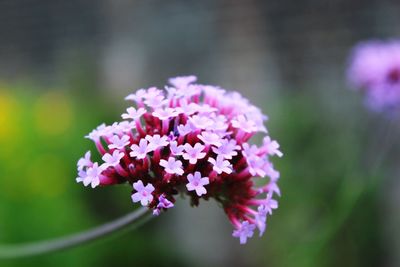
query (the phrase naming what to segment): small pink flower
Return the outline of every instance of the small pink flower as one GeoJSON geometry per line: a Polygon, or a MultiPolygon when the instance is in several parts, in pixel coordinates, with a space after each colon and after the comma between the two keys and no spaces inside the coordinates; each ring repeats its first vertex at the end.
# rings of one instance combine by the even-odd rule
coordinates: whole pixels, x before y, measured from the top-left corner
{"type": "Polygon", "coordinates": [[[145,101],[144,102],[146,105],[154,109],[156,109],[164,105],[166,101],[165,102],[164,97],[162,94],[158,94],[154,93],[155,94],[149,95],[147,96],[145,101]]]}
{"type": "Polygon", "coordinates": [[[184,136],[192,132],[193,131],[193,127],[188,123],[184,125],[181,125],[177,126],[177,129],[180,135],[183,136],[184,136]]]}
{"type": "Polygon", "coordinates": [[[136,93],[128,95],[129,96],[125,97],[125,100],[135,101],[138,102],[142,101],[144,97],[145,97],[147,93],[146,90],[142,89],[140,89],[136,91],[136,93]]]}
{"type": "Polygon", "coordinates": [[[146,206],[150,204],[153,200],[153,196],[152,193],[155,189],[153,185],[150,183],[149,183],[145,186],[144,186],[142,181],[140,180],[134,183],[133,182],[133,187],[137,192],[135,193],[131,196],[133,203],[140,202],[142,206],[146,206]]]}
{"type": "Polygon", "coordinates": [[[196,143],[193,148],[190,144],[185,144],[184,146],[185,154],[184,152],[182,156],[185,160],[189,160],[189,163],[192,164],[196,164],[197,160],[200,159],[204,158],[206,156],[206,152],[202,152],[205,147],[206,146],[199,144],[201,143],[196,143]]]}
{"type": "Polygon", "coordinates": [[[134,107],[130,107],[127,109],[127,113],[122,114],[121,117],[124,119],[130,119],[135,120],[139,119],[142,115],[146,113],[146,110],[144,108],[140,108],[136,110],[134,107]]]}
{"type": "Polygon", "coordinates": [[[239,228],[234,231],[232,235],[240,239],[240,244],[244,244],[247,242],[247,238],[251,238],[253,236],[254,232],[256,226],[254,224],[250,224],[248,221],[244,221],[240,224],[239,228]]]}
{"type": "MultiPolygon", "coordinates": [[[[199,114],[204,115],[209,115],[217,111],[217,110],[219,110],[214,107],[209,106],[211,105],[205,104],[199,107],[199,114]]],[[[208,127],[210,127],[209,125],[208,127]]]]}
{"type": "Polygon", "coordinates": [[[153,210],[153,215],[154,215],[158,216],[161,212],[162,209],[168,209],[174,207],[174,204],[166,198],[165,197],[163,193],[158,199],[159,203],[157,204],[156,209],[153,210]]]}
{"type": "Polygon", "coordinates": [[[153,136],[147,135],[145,138],[149,143],[148,147],[149,151],[153,151],[157,149],[158,148],[167,146],[169,144],[167,136],[161,136],[157,134],[153,136]]]}
{"type": "Polygon", "coordinates": [[[178,156],[183,154],[184,146],[182,145],[177,145],[177,142],[176,141],[172,141],[171,143],[170,141],[170,148],[172,155],[178,156]]]}
{"type": "Polygon", "coordinates": [[[87,176],[87,175],[86,171],[82,170],[78,171],[78,177],[76,178],[76,182],[79,183],[84,181],[84,180],[87,176]]]}
{"type": "Polygon", "coordinates": [[[245,143],[241,146],[243,147],[243,152],[242,150],[243,155],[247,158],[249,158],[253,157],[253,156],[258,154],[259,150],[257,146],[256,145],[252,145],[250,146],[249,144],[245,143]]]}
{"type": "Polygon", "coordinates": [[[89,167],[93,164],[91,160],[91,153],[92,152],[88,151],[86,152],[84,157],[80,159],[79,160],[77,164],[78,168],[78,172],[79,171],[83,170],[84,167],[89,167]]]}
{"type": "Polygon", "coordinates": [[[279,149],[280,146],[278,142],[274,140],[271,140],[270,136],[265,136],[263,140],[263,145],[267,152],[267,154],[273,156],[273,155],[277,155],[278,157],[282,157],[283,155],[283,154],[279,149]]]}
{"type": "Polygon", "coordinates": [[[143,159],[147,156],[147,154],[149,151],[148,144],[146,139],[141,139],[139,143],[139,145],[135,144],[134,144],[130,147],[131,149],[130,155],[132,158],[143,159]]]}
{"type": "Polygon", "coordinates": [[[272,215],[272,212],[273,210],[278,208],[278,202],[276,200],[272,199],[272,195],[270,194],[268,194],[266,199],[263,202],[263,206],[265,207],[266,213],[272,215]]]}
{"type": "Polygon", "coordinates": [[[232,173],[232,166],[229,161],[225,160],[223,156],[218,155],[216,159],[210,157],[208,160],[213,166],[213,170],[217,172],[219,174],[223,173],[223,172],[228,174],[232,173]]]}
{"type": "Polygon", "coordinates": [[[181,106],[177,108],[177,111],[180,113],[184,114],[188,116],[192,115],[200,110],[200,106],[198,104],[194,103],[189,103],[189,105],[186,101],[182,101],[181,104],[181,106]]]}
{"type": "Polygon", "coordinates": [[[236,150],[239,150],[240,148],[241,147],[237,145],[235,140],[229,140],[223,139],[222,142],[221,146],[212,148],[213,152],[220,156],[221,156],[226,159],[231,159],[238,154],[236,150]]]}
{"type": "Polygon", "coordinates": [[[97,162],[93,164],[93,166],[88,168],[86,172],[86,177],[83,178],[83,182],[84,186],[88,186],[90,184],[92,188],[93,188],[97,187],[100,183],[100,176],[101,174],[104,170],[105,169],[103,165],[99,166],[97,162]]]}
{"type": "Polygon", "coordinates": [[[152,115],[160,119],[161,120],[167,120],[171,118],[175,117],[179,114],[178,113],[175,108],[167,108],[163,109],[159,108],[152,113],[152,115]]]}
{"type": "Polygon", "coordinates": [[[267,176],[269,176],[271,179],[271,181],[276,181],[280,177],[280,173],[274,169],[272,164],[268,162],[265,162],[264,164],[264,168],[263,168],[267,176]]]}
{"type": "Polygon", "coordinates": [[[85,137],[95,142],[99,140],[101,136],[106,136],[110,135],[109,127],[107,126],[104,123],[100,125],[95,129],[87,135],[85,137]]]}
{"type": "Polygon", "coordinates": [[[221,136],[227,135],[228,134],[226,131],[229,126],[229,125],[226,121],[226,117],[220,115],[214,118],[213,119],[213,123],[212,125],[208,127],[208,129],[221,136]]]}
{"type": "Polygon", "coordinates": [[[191,117],[190,116],[189,121],[198,129],[206,129],[211,126],[212,126],[213,122],[213,121],[206,116],[195,115],[191,117]]]}
{"type": "Polygon", "coordinates": [[[184,172],[182,168],[182,162],[172,157],[169,157],[168,161],[161,159],[160,162],[160,166],[164,167],[165,171],[170,174],[182,175],[184,172]]]}
{"type": "Polygon", "coordinates": [[[208,145],[220,146],[222,145],[221,138],[220,136],[216,134],[211,132],[204,131],[200,134],[196,136],[205,144],[208,145]]]}
{"type": "Polygon", "coordinates": [[[196,82],[197,79],[196,76],[190,75],[192,76],[183,76],[179,77],[171,78],[168,80],[170,84],[171,84],[177,88],[185,88],[190,84],[196,82]]]}
{"type": "Polygon", "coordinates": [[[136,123],[127,121],[123,121],[119,123],[116,128],[120,131],[124,133],[128,133],[129,132],[133,129],[135,129],[135,124],[136,123]]]}
{"type": "Polygon", "coordinates": [[[124,157],[124,153],[120,152],[122,151],[114,150],[112,154],[112,155],[108,153],[104,154],[102,158],[105,163],[102,165],[105,167],[114,167],[119,164],[121,159],[124,157]]]}
{"type": "Polygon", "coordinates": [[[122,149],[126,147],[130,142],[129,143],[130,138],[128,135],[124,135],[121,137],[114,135],[114,136],[110,138],[110,142],[112,143],[107,146],[111,149],[122,149]]]}
{"type": "Polygon", "coordinates": [[[252,175],[257,176],[263,177],[266,175],[265,166],[266,162],[264,159],[257,156],[253,156],[249,158],[247,158],[247,162],[249,167],[249,171],[252,175]]]}
{"type": "Polygon", "coordinates": [[[261,206],[258,206],[257,212],[255,216],[256,225],[259,230],[259,236],[262,236],[265,231],[266,225],[266,220],[268,211],[264,205],[259,205],[261,206]]]}
{"type": "Polygon", "coordinates": [[[233,127],[241,130],[247,133],[251,133],[256,131],[258,130],[254,122],[254,121],[248,119],[243,115],[239,115],[236,119],[232,120],[232,125],[233,127]]]}
{"type": "Polygon", "coordinates": [[[204,186],[209,184],[209,178],[207,177],[201,177],[201,173],[196,171],[194,174],[188,174],[187,178],[189,182],[186,185],[188,191],[196,191],[196,193],[199,197],[200,196],[207,193],[207,192],[204,186]]]}

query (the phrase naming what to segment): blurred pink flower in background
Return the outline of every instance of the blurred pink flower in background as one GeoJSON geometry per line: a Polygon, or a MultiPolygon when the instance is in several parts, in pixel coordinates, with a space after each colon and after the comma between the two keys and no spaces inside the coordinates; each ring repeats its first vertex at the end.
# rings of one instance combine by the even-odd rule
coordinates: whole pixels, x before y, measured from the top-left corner
{"type": "Polygon", "coordinates": [[[347,75],[350,85],[355,89],[364,91],[367,105],[372,109],[376,111],[390,111],[397,110],[400,105],[400,41],[396,40],[382,41],[370,41],[362,42],[354,47],[350,57],[350,63],[347,75]]]}

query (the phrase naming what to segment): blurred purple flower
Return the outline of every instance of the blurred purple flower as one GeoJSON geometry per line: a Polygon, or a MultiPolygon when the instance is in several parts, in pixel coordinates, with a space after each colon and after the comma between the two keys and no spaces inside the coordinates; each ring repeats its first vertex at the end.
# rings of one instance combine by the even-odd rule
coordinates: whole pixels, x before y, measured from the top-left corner
{"type": "Polygon", "coordinates": [[[373,110],[378,111],[392,111],[400,108],[400,41],[396,40],[384,41],[377,41],[371,41],[363,42],[355,46],[350,57],[350,62],[347,74],[348,80],[351,86],[355,89],[365,92],[367,105],[373,110]]]}

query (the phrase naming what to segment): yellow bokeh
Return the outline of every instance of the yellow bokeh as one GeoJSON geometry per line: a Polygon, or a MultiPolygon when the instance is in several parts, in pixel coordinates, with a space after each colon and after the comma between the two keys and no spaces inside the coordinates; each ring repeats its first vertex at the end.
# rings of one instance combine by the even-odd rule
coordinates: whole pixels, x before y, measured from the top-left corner
{"type": "Polygon", "coordinates": [[[62,135],[71,127],[73,118],[72,104],[70,98],[66,94],[61,91],[49,91],[38,98],[34,106],[34,115],[35,125],[39,134],[50,135],[62,135]]]}
{"type": "Polygon", "coordinates": [[[7,142],[11,140],[16,140],[19,126],[18,126],[20,111],[21,113],[19,102],[18,104],[17,99],[6,90],[0,88],[0,139],[7,142]]]}

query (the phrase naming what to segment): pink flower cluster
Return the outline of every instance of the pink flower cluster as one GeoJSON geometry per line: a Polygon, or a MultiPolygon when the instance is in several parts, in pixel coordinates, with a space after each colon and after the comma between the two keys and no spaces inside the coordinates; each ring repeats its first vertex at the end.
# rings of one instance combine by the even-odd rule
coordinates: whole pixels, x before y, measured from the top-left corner
{"type": "Polygon", "coordinates": [[[357,45],[353,50],[350,59],[350,64],[347,75],[350,83],[353,87],[364,91],[366,95],[366,100],[369,107],[376,111],[390,111],[397,110],[400,105],[400,41],[373,41],[363,42],[357,45]]]}
{"type": "Polygon", "coordinates": [[[132,200],[152,209],[154,215],[173,207],[177,193],[183,192],[190,196],[192,205],[198,205],[201,198],[207,200],[212,197],[221,204],[234,227],[233,237],[238,237],[243,245],[258,227],[261,236],[265,230],[267,217],[279,205],[273,198],[275,194],[280,195],[278,186],[279,172],[275,170],[270,160],[272,156],[282,156],[278,143],[270,138],[263,123],[266,118],[257,107],[253,106],[237,92],[229,92],[215,86],[196,84],[196,77],[188,76],[169,79],[171,85],[162,90],[152,87],[146,90],[141,89],[125,98],[135,105],[128,108],[122,116],[124,120],[108,126],[101,124],[86,137],[93,140],[102,157],[103,163],[92,162],[90,151],[78,161],[79,182],[91,187],[104,186],[128,182],[133,187],[132,200]],[[257,132],[265,135],[261,147],[248,142],[257,132]],[[262,186],[256,186],[255,178],[265,181],[262,186]]]}

